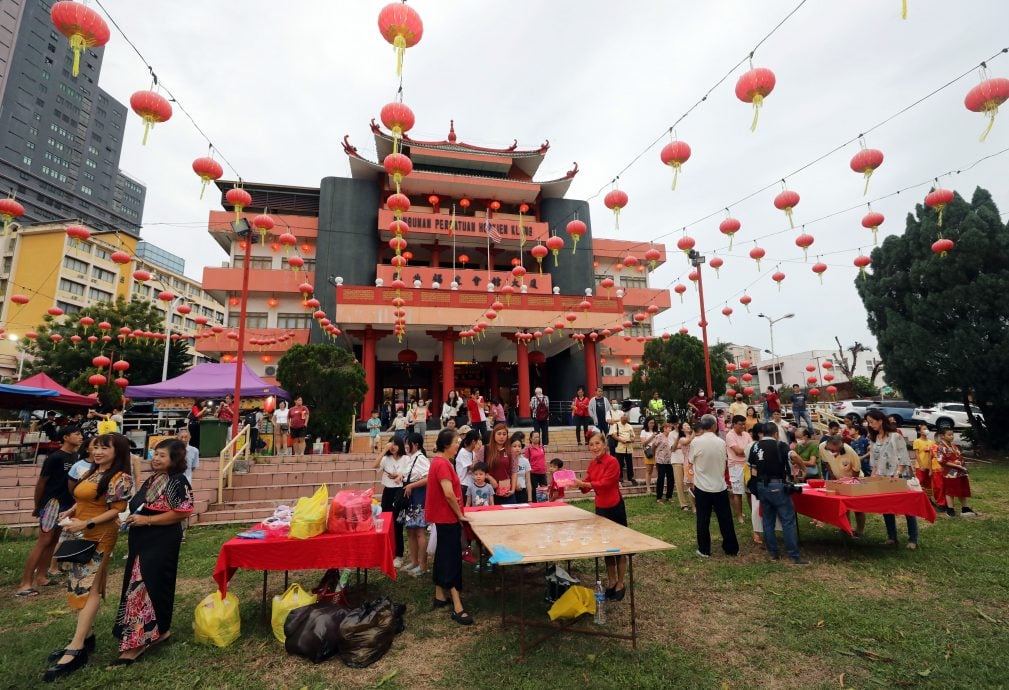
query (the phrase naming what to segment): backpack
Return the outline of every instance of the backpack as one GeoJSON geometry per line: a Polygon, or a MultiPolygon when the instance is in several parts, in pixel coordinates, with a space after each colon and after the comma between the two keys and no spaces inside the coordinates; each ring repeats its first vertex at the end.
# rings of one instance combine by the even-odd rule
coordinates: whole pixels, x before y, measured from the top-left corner
{"type": "Polygon", "coordinates": [[[549,409],[545,397],[537,397],[537,406],[535,416],[536,421],[546,421],[549,417],[549,409]]]}

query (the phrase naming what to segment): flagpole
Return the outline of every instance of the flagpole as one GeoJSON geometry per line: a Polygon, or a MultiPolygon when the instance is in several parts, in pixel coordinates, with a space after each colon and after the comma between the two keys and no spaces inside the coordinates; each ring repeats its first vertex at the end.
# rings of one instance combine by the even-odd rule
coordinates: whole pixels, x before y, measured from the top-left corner
{"type": "Polygon", "coordinates": [[[489,284],[491,280],[491,271],[490,228],[490,209],[488,208],[485,212],[485,229],[487,252],[487,280],[489,284]]]}
{"type": "Polygon", "coordinates": [[[456,213],[456,207],[454,202],[452,205],[452,217],[450,223],[450,234],[452,238],[452,282],[455,280],[456,270],[456,239],[455,235],[456,213]]]}

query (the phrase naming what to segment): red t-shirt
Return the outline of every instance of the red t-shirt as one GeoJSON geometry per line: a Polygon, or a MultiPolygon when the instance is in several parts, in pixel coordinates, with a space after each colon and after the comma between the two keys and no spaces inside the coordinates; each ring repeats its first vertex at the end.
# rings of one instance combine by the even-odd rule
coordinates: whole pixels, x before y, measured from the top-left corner
{"type": "Polygon", "coordinates": [[[452,484],[452,489],[458,503],[462,508],[462,495],[460,482],[454,467],[448,460],[441,456],[435,456],[431,461],[428,477],[425,510],[425,519],[428,523],[445,524],[453,524],[458,522],[458,518],[451,508],[444,494],[441,484],[442,479],[449,479],[452,484]]]}
{"type": "Polygon", "coordinates": [[[305,428],[307,424],[307,419],[309,412],[307,406],[301,405],[290,408],[289,415],[289,426],[293,429],[305,428]]]}
{"type": "Polygon", "coordinates": [[[586,417],[589,416],[588,406],[591,398],[585,397],[580,399],[576,397],[572,401],[572,416],[586,417]]]}
{"type": "MultiPolygon", "coordinates": [[[[609,508],[617,505],[622,500],[619,486],[620,470],[620,465],[614,456],[607,454],[589,463],[587,475],[587,480],[591,485],[591,490],[595,490],[595,505],[599,508],[609,508]]],[[[590,489],[583,488],[582,492],[587,493],[590,489]]]]}
{"type": "Polygon", "coordinates": [[[779,396],[775,393],[771,392],[766,395],[766,400],[768,411],[771,412],[781,409],[780,408],[779,396]]]}

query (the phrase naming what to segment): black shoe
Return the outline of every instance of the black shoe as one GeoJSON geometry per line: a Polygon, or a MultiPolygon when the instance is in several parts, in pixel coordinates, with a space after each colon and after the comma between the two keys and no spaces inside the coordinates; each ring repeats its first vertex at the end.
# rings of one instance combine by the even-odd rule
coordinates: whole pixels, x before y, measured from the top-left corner
{"type": "Polygon", "coordinates": [[[89,654],[86,649],[80,649],[74,650],[66,649],[63,653],[72,657],[71,661],[65,664],[56,664],[45,671],[43,678],[43,682],[52,682],[58,679],[69,675],[87,664],[89,654]]]}
{"type": "MultiPolygon", "coordinates": [[[[84,650],[89,653],[94,651],[96,645],[95,634],[91,633],[84,641],[84,650]]],[[[66,648],[61,648],[50,653],[47,658],[48,661],[53,662],[58,661],[66,652],[66,648]]]]}
{"type": "Polygon", "coordinates": [[[975,516],[977,515],[970,507],[966,506],[961,506],[961,515],[969,517],[975,516]]]}
{"type": "Polygon", "coordinates": [[[616,592],[615,588],[610,587],[605,590],[605,600],[612,601],[616,599],[616,592]]]}
{"type": "Polygon", "coordinates": [[[614,590],[613,601],[621,601],[625,598],[626,589],[627,588],[619,590],[614,590]]]}

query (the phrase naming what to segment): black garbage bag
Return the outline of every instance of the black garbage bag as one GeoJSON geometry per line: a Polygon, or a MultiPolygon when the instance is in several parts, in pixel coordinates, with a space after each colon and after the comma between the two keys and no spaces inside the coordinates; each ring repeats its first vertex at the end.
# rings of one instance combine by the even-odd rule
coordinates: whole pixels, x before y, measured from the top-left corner
{"type": "Polygon", "coordinates": [[[364,603],[361,607],[346,612],[340,621],[337,636],[338,656],[348,666],[354,668],[363,668],[372,664],[383,656],[390,649],[394,637],[405,628],[405,605],[395,604],[388,598],[381,598],[364,603]]]}
{"type": "Polygon", "coordinates": [[[315,663],[319,663],[337,654],[339,647],[339,632],[342,621],[351,612],[344,607],[328,603],[318,603],[296,609],[289,614],[284,624],[285,648],[288,653],[305,657],[315,663]]]}

